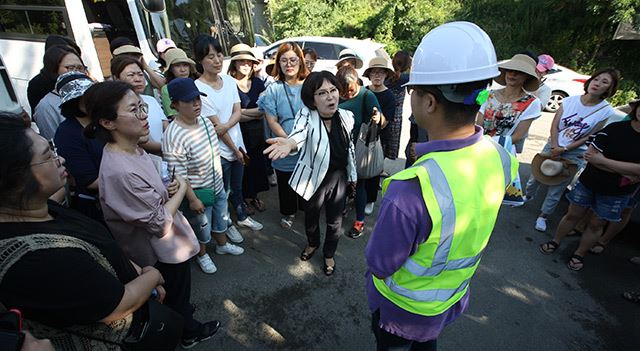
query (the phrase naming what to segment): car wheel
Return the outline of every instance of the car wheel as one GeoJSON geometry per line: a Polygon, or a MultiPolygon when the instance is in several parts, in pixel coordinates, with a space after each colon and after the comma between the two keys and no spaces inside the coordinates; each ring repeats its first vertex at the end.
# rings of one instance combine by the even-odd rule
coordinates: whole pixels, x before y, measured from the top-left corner
{"type": "Polygon", "coordinates": [[[555,113],[560,107],[564,98],[568,96],[566,93],[559,91],[554,91],[551,96],[545,107],[545,111],[555,113]]]}

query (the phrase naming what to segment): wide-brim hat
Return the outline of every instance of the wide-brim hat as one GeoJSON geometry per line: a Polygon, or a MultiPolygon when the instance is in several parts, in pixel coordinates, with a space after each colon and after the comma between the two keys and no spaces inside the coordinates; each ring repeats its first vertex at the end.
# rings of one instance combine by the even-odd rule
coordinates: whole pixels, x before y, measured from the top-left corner
{"type": "Polygon", "coordinates": [[[355,59],[356,61],[356,69],[359,69],[363,67],[363,62],[362,60],[353,50],[349,49],[344,49],[339,53],[339,58],[336,64],[336,67],[339,67],[341,63],[342,62],[348,59],[355,59]]]}
{"type": "Polygon", "coordinates": [[[578,170],[578,166],[574,163],[564,158],[558,158],[552,159],[551,155],[539,153],[534,156],[534,157],[531,163],[531,172],[534,178],[539,182],[545,185],[549,185],[551,186],[560,184],[574,177],[578,170]],[[554,160],[562,163],[562,170],[557,174],[553,176],[545,175],[542,171],[541,166],[545,160],[554,160]]]}
{"type": "Polygon", "coordinates": [[[141,55],[143,54],[140,48],[137,47],[132,45],[124,45],[117,48],[113,51],[113,56],[115,56],[123,54],[137,54],[141,55]]]}
{"type": "Polygon", "coordinates": [[[506,70],[518,71],[526,74],[530,77],[525,81],[523,88],[530,92],[535,91],[539,88],[540,82],[540,78],[536,70],[536,63],[534,59],[524,54],[516,54],[509,60],[499,64],[498,67],[500,71],[500,75],[494,79],[499,84],[505,86],[506,84],[506,70]]]}
{"type": "Polygon", "coordinates": [[[240,43],[233,46],[230,51],[230,61],[249,60],[258,63],[259,61],[251,50],[251,47],[245,44],[240,43]]]}
{"type": "Polygon", "coordinates": [[[271,58],[268,63],[265,67],[266,73],[271,76],[275,76],[272,71],[273,71],[276,62],[275,58],[271,58]]]}
{"type": "Polygon", "coordinates": [[[58,77],[55,85],[55,89],[61,99],[60,106],[61,107],[66,103],[83,95],[87,89],[95,83],[92,79],[85,74],[75,71],[71,71],[63,74],[58,77]]]}
{"type": "Polygon", "coordinates": [[[185,52],[181,49],[177,48],[172,48],[165,53],[165,60],[167,67],[164,71],[168,71],[171,65],[177,63],[187,63],[195,65],[195,62],[187,56],[185,52]]]}
{"type": "Polygon", "coordinates": [[[387,74],[393,74],[394,72],[393,68],[391,64],[391,61],[384,57],[373,57],[369,62],[369,64],[367,68],[363,73],[363,77],[369,78],[371,71],[375,68],[383,69],[387,70],[387,74]]]}

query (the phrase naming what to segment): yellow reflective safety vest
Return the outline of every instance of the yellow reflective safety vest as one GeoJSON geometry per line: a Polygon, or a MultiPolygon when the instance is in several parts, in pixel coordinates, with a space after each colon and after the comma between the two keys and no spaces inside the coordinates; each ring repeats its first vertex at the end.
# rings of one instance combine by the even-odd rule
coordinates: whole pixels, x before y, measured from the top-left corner
{"type": "Polygon", "coordinates": [[[379,279],[372,275],[377,290],[389,300],[402,309],[419,315],[430,316],[441,314],[461,299],[467,291],[470,279],[474,274],[492,232],[506,188],[515,177],[518,170],[518,160],[490,138],[485,136],[478,143],[456,150],[424,154],[410,167],[385,180],[383,187],[383,194],[391,181],[418,178],[423,196],[432,224],[432,229],[426,241],[418,245],[416,252],[408,258],[402,267],[392,275],[384,279],[379,279]]]}

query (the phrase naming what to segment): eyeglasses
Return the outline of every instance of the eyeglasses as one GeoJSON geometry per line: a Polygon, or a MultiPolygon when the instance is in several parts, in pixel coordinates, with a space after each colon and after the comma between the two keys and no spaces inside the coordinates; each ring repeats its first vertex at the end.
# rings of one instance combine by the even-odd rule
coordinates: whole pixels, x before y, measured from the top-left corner
{"type": "Polygon", "coordinates": [[[334,94],[338,93],[338,89],[334,87],[328,90],[324,90],[314,93],[314,95],[320,97],[318,98],[326,99],[330,96],[334,95],[334,94]]]}
{"type": "Polygon", "coordinates": [[[50,152],[52,156],[48,159],[44,161],[33,163],[29,165],[34,166],[35,166],[47,163],[53,161],[54,161],[57,167],[60,167],[62,164],[60,158],[60,157],[57,152],[57,148],[56,147],[53,139],[49,139],[51,140],[48,140],[50,152]]]}
{"type": "Polygon", "coordinates": [[[84,65],[65,65],[67,66],[62,66],[68,71],[86,71],[87,67],[84,65]]]}
{"type": "Polygon", "coordinates": [[[282,65],[286,65],[288,64],[294,66],[298,64],[299,62],[299,58],[297,57],[293,57],[288,59],[286,58],[280,58],[279,63],[282,65]]]}
{"type": "Polygon", "coordinates": [[[137,119],[142,120],[145,118],[142,118],[147,116],[149,106],[145,103],[141,103],[138,107],[131,111],[130,111],[137,119]]]}

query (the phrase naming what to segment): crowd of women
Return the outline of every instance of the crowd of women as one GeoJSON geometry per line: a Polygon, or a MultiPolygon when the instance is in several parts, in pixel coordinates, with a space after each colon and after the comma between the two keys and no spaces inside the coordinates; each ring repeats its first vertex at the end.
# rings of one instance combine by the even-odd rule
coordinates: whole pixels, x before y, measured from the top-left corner
{"type": "Polygon", "coordinates": [[[349,196],[354,197],[356,219],[349,235],[355,239],[363,234],[365,215],[372,214],[379,187],[380,170],[373,178],[357,179],[355,145],[361,126],[376,125],[386,157],[397,158],[402,114],[396,111],[405,95],[390,59],[375,58],[363,74],[372,84],[364,87],[356,69],[364,64],[355,52],[342,52],[337,75],[327,72],[311,72],[318,55],[312,50],[303,51],[296,43],[282,44],[266,70],[248,45],[238,44],[230,50],[231,61],[227,74],[222,73],[224,54],[216,38],[202,35],[193,42],[193,59],[170,40],[158,41],[162,73],[149,68],[139,48],[124,37],[112,41],[111,77],[100,83],[90,77],[77,45],[67,38],[52,36],[47,40],[43,71],[30,82],[28,93],[33,119],[19,105],[2,112],[0,128],[3,156],[0,179],[3,201],[0,211],[3,266],[0,293],[2,303],[24,311],[28,328],[37,336],[47,335],[55,345],[66,348],[113,349],[123,346],[134,349],[172,349],[179,343],[187,349],[213,336],[221,324],[217,321],[200,322],[193,317],[195,306],[190,302],[192,258],[206,274],[218,270],[206,248],[213,238],[216,254],[242,255],[243,236],[236,226],[260,232],[264,226],[250,216],[267,210],[259,195],[277,184],[281,228],[289,230],[302,210],[308,241],[299,258],[308,261],[320,246],[320,210],[326,207],[327,227],[323,248],[323,272],[329,277],[336,271],[335,255],[349,196]],[[389,83],[402,93],[386,88],[389,83]]]}
{"type": "MultiPolygon", "coordinates": [[[[277,184],[281,228],[290,229],[303,211],[307,243],[298,258],[309,261],[322,244],[322,270],[327,277],[336,273],[335,255],[348,207],[355,206],[355,219],[347,236],[356,239],[365,233],[365,220],[374,210],[383,169],[364,175],[355,153],[364,145],[379,138],[383,157],[398,158],[409,54],[402,51],[390,58],[373,57],[360,77],[357,71],[365,65],[355,51],[343,50],[335,73],[312,72],[317,56],[313,50],[303,50],[295,43],[282,43],[266,68],[247,45],[239,44],[230,49],[231,62],[227,74],[223,74],[223,49],[214,37],[202,35],[194,40],[193,59],[168,39],[158,42],[162,74],[150,68],[135,45],[123,37],[112,41],[111,79],[97,83],[89,76],[78,47],[69,39],[53,36],[47,40],[43,71],[31,81],[28,91],[34,122],[21,107],[1,113],[0,142],[4,151],[0,163],[0,255],[4,263],[0,275],[0,298],[4,305],[18,307],[28,315],[28,326],[37,335],[45,335],[62,348],[114,349],[124,344],[133,349],[172,349],[179,343],[187,349],[213,336],[221,324],[217,321],[200,322],[193,317],[195,306],[190,302],[192,257],[205,274],[218,271],[206,248],[213,238],[216,254],[243,255],[243,237],[237,226],[260,232],[264,226],[251,216],[267,209],[259,195],[277,184]],[[326,215],[325,241],[321,243],[320,216],[323,207],[326,215]]],[[[604,127],[613,110],[606,100],[615,93],[620,75],[611,68],[596,71],[584,84],[584,95],[567,98],[553,120],[549,140],[532,165],[532,175],[524,188],[518,178],[509,187],[503,203],[519,206],[535,197],[541,184],[549,186],[535,228],[543,232],[567,185],[582,171],[568,196],[570,208],[559,224],[554,239],[539,246],[543,253],[552,254],[570,231],[583,231],[581,243],[568,263],[570,269],[581,270],[587,251],[600,252],[628,219],[640,177],[640,154],[634,151],[640,144],[640,104],[634,101],[627,120],[604,127]]],[[[551,56],[523,52],[502,63],[496,82],[502,86],[479,94],[478,124],[510,152],[521,152],[532,122],[539,117],[550,94],[542,78],[554,64],[551,56]]],[[[426,134],[413,124],[406,158],[415,157],[415,144],[426,140],[426,134]]]]}

